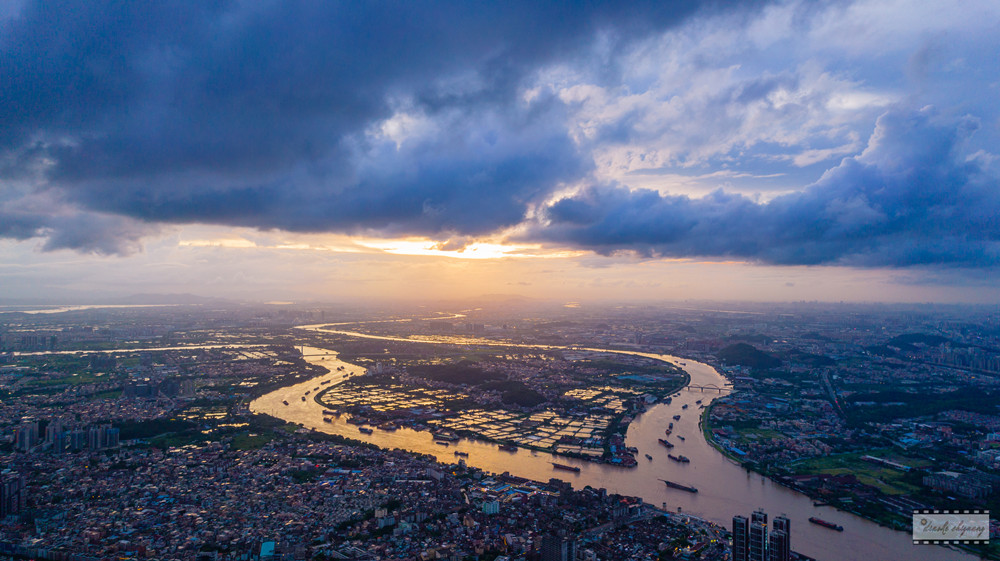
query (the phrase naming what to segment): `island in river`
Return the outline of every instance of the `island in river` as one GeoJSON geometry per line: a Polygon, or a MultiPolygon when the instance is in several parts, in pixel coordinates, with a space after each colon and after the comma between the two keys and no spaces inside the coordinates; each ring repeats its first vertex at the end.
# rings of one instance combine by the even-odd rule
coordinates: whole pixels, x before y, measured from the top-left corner
{"type": "Polygon", "coordinates": [[[478,354],[473,361],[464,355],[369,368],[365,375],[354,377],[339,385],[322,389],[313,399],[330,410],[350,414],[353,424],[369,424],[387,431],[402,427],[431,432],[439,440],[453,440],[460,436],[624,467],[635,467],[637,449],[626,446],[624,440],[629,423],[650,405],[668,397],[688,383],[689,377],[679,368],[647,358],[593,352],[564,354],[558,351],[535,351],[513,355],[509,349],[498,355],[478,354]]]}

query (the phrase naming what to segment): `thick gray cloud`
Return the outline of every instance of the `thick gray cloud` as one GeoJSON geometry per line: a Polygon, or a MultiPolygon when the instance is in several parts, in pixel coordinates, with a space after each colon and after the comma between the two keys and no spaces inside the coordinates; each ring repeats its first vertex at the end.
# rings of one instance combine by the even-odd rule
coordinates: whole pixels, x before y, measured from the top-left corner
{"type": "Polygon", "coordinates": [[[865,150],[859,156],[847,158],[803,191],[780,196],[766,203],[719,191],[703,198],[664,195],[652,190],[632,190],[616,185],[595,186],[554,202],[545,211],[546,222],[527,235],[607,253],[627,250],[650,256],[695,257],[729,257],[778,264],[843,264],[863,266],[902,266],[932,264],[968,266],[994,266],[1000,263],[1000,179],[978,160],[969,158],[962,146],[979,125],[969,117],[957,120],[936,116],[932,110],[893,109],[881,116],[865,150]]]}
{"type": "MultiPolygon", "coordinates": [[[[132,252],[163,224],[211,224],[294,231],[430,236],[462,243],[520,225],[524,238],[609,253],[624,250],[648,256],[732,257],[779,264],[834,263],[869,266],[997,264],[997,176],[981,138],[997,138],[995,93],[967,85],[997,84],[995,66],[982,61],[997,39],[987,29],[991,7],[980,2],[966,19],[985,21],[965,37],[966,20],[936,22],[951,35],[939,45],[871,50],[882,37],[849,30],[884,28],[903,45],[924,33],[891,19],[877,1],[820,3],[778,2],[735,8],[720,2],[469,3],[207,2],[22,2],[10,17],[0,14],[0,238],[44,238],[43,247],[110,254],[132,252]],[[763,203],[726,189],[697,198],[626,187],[625,174],[660,169],[666,178],[690,171],[709,178],[790,178],[772,188],[798,191],[763,203]],[[894,100],[898,107],[882,115],[865,151],[834,166],[832,158],[857,153],[875,118],[894,100]],[[547,205],[554,194],[588,182],[596,185],[547,205]],[[901,109],[954,100],[939,113],[901,109]],[[915,82],[908,97],[899,93],[903,73],[915,82]],[[966,145],[979,126],[979,145],[966,145]]],[[[658,175],[647,173],[643,185],[654,185],[658,175]]]]}
{"type": "MultiPolygon", "coordinates": [[[[584,4],[425,2],[192,2],[28,2],[0,33],[0,181],[20,179],[32,170],[45,169],[39,187],[58,193],[66,204],[158,222],[198,222],[313,231],[378,229],[391,233],[483,233],[520,222],[531,199],[560,182],[579,179],[591,164],[568,139],[559,106],[543,98],[526,105],[516,97],[524,79],[542,65],[582,51],[599,35],[622,43],[669,26],[699,11],[698,2],[588,3],[584,4]],[[370,130],[403,108],[449,126],[431,138],[416,139],[392,150],[370,130]]],[[[3,229],[19,236],[41,229],[10,224],[3,229]]]]}

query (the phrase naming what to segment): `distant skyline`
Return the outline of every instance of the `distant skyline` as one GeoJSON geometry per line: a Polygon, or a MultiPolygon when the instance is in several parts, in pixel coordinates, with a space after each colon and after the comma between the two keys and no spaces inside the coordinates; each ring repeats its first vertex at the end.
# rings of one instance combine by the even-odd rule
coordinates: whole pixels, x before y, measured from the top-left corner
{"type": "Polygon", "coordinates": [[[466,298],[495,292],[558,300],[706,299],[775,301],[1000,302],[1000,70],[1000,5],[974,0],[957,5],[912,1],[755,2],[739,7],[717,2],[658,2],[562,4],[437,2],[396,4],[300,2],[115,4],[0,0],[0,284],[4,298],[63,301],[155,292],[251,299],[336,301],[466,298]]]}

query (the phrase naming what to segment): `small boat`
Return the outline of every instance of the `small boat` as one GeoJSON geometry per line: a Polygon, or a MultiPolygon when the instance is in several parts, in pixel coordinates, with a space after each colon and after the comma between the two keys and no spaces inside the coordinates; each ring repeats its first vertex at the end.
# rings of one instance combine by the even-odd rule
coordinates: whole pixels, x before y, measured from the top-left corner
{"type": "Polygon", "coordinates": [[[646,459],[652,461],[652,456],[648,454],[645,454],[646,459]]]}
{"type": "Polygon", "coordinates": [[[668,428],[672,430],[673,428],[673,424],[672,422],[670,423],[669,424],[668,428]]]}
{"type": "Polygon", "coordinates": [[[815,517],[811,517],[807,520],[812,523],[830,529],[840,532],[844,530],[843,526],[833,523],[815,517]]]}
{"type": "Polygon", "coordinates": [[[679,365],[684,366],[688,365],[685,363],[687,362],[679,362],[679,365]]]}
{"type": "Polygon", "coordinates": [[[517,452],[517,446],[508,444],[501,444],[498,448],[503,451],[513,452],[517,452]]]}
{"type": "Polygon", "coordinates": [[[678,415],[674,415],[673,418],[675,421],[679,421],[681,417],[681,415],[677,414],[678,415]]]}
{"type": "Polygon", "coordinates": [[[579,467],[562,464],[554,462],[551,462],[554,468],[562,470],[576,472],[580,472],[581,470],[579,467]]]}
{"type": "Polygon", "coordinates": [[[673,460],[680,463],[689,463],[690,459],[685,456],[681,455],[675,456],[671,454],[668,454],[668,457],[673,460]]]}
{"type": "Polygon", "coordinates": [[[468,457],[469,455],[467,452],[455,451],[454,454],[456,456],[464,457],[468,457]]]}
{"type": "Polygon", "coordinates": [[[327,415],[332,416],[337,414],[337,413],[331,410],[327,409],[322,412],[323,415],[327,415]]]}
{"type": "Polygon", "coordinates": [[[366,427],[359,427],[359,431],[364,434],[373,434],[374,430],[370,428],[366,427]]]}
{"type": "Polygon", "coordinates": [[[311,390],[307,390],[304,395],[307,396],[311,393],[311,390]]]}
{"type": "Polygon", "coordinates": [[[698,400],[697,399],[696,404],[701,404],[702,402],[702,400],[698,400]]]}
{"type": "Polygon", "coordinates": [[[301,399],[301,401],[305,402],[306,401],[306,397],[304,396],[302,396],[301,399]]]}
{"type": "Polygon", "coordinates": [[[322,384],[328,384],[332,382],[329,380],[325,380],[320,383],[322,384]]]}
{"type": "Polygon", "coordinates": [[[440,440],[447,441],[456,441],[461,438],[456,434],[442,431],[438,431],[440,432],[433,433],[433,438],[440,440]]]}
{"type": "Polygon", "coordinates": [[[688,408],[688,404],[684,404],[682,407],[682,409],[686,409],[688,408]]]}
{"type": "Polygon", "coordinates": [[[327,423],[331,423],[333,422],[331,417],[325,416],[323,417],[323,421],[327,423]]]}
{"type": "Polygon", "coordinates": [[[660,438],[662,439],[658,439],[659,443],[665,447],[668,448],[672,448],[675,446],[674,445],[665,439],[660,438]]]}
{"type": "Polygon", "coordinates": [[[286,406],[290,405],[289,404],[287,400],[283,400],[282,404],[283,403],[286,406]]]}
{"type": "Polygon", "coordinates": [[[391,422],[387,422],[381,424],[376,427],[381,430],[391,432],[397,430],[398,426],[391,422]]]}
{"type": "Polygon", "coordinates": [[[684,436],[679,435],[676,437],[682,441],[684,441],[686,440],[684,436]]]}
{"type": "Polygon", "coordinates": [[[435,444],[441,445],[446,447],[450,445],[449,444],[448,442],[440,441],[435,441],[435,444]]]}
{"type": "Polygon", "coordinates": [[[318,391],[320,389],[317,385],[317,387],[316,387],[311,391],[318,391]]]}
{"type": "Polygon", "coordinates": [[[663,480],[667,487],[680,490],[686,491],[692,493],[697,493],[698,489],[692,486],[688,486],[678,483],[673,482],[668,480],[663,480]]]}

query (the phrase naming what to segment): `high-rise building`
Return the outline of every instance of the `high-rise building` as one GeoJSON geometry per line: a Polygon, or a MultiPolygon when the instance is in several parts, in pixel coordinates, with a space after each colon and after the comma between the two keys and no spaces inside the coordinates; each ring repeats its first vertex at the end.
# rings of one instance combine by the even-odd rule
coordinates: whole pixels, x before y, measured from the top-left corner
{"type": "Polygon", "coordinates": [[[767,535],[767,528],[766,524],[759,521],[753,521],[750,523],[749,540],[749,550],[748,561],[767,561],[766,557],[767,535]]]}
{"type": "Polygon", "coordinates": [[[790,546],[790,520],[784,516],[779,516],[775,518],[769,532],[768,523],[768,516],[766,512],[759,510],[752,513],[750,519],[741,515],[733,516],[733,526],[732,557],[734,561],[789,561],[791,553],[790,546]]]}
{"type": "Polygon", "coordinates": [[[58,420],[52,420],[47,426],[45,432],[45,443],[49,450],[54,453],[59,453],[65,450],[66,440],[66,432],[62,421],[58,420]]]}
{"type": "Polygon", "coordinates": [[[120,430],[111,426],[109,423],[103,425],[90,427],[87,432],[87,438],[88,448],[92,450],[101,450],[109,448],[115,448],[119,446],[120,430]]]}
{"type": "Polygon", "coordinates": [[[768,561],[789,561],[790,557],[790,521],[787,517],[779,516],[773,520],[772,529],[768,544],[768,561]]]}
{"type": "Polygon", "coordinates": [[[25,507],[26,501],[26,493],[24,477],[16,473],[5,473],[0,476],[0,518],[20,512],[25,507]]]}
{"type": "Polygon", "coordinates": [[[733,537],[732,547],[733,561],[747,561],[749,554],[749,520],[744,516],[738,515],[733,517],[733,527],[732,531],[733,537]]]}
{"type": "Polygon", "coordinates": [[[75,451],[79,451],[87,448],[88,440],[88,431],[81,429],[75,429],[68,432],[68,445],[70,450],[75,451]]]}
{"type": "Polygon", "coordinates": [[[786,533],[786,534],[790,534],[790,521],[787,517],[783,516],[778,516],[773,520],[772,529],[774,531],[782,531],[786,533]]]}
{"type": "Polygon", "coordinates": [[[758,522],[766,526],[768,521],[768,516],[766,512],[758,510],[753,512],[751,516],[751,523],[758,522]]]}
{"type": "Polygon", "coordinates": [[[547,535],[542,539],[541,555],[542,561],[574,561],[576,558],[576,542],[571,539],[567,539],[553,535],[547,535]]]}
{"type": "Polygon", "coordinates": [[[790,561],[790,542],[788,533],[782,530],[772,529],[768,541],[768,550],[767,557],[768,561],[790,561]]]}
{"type": "Polygon", "coordinates": [[[25,420],[15,430],[15,446],[17,450],[27,452],[39,444],[40,439],[39,428],[39,422],[36,420],[25,420]]]}

